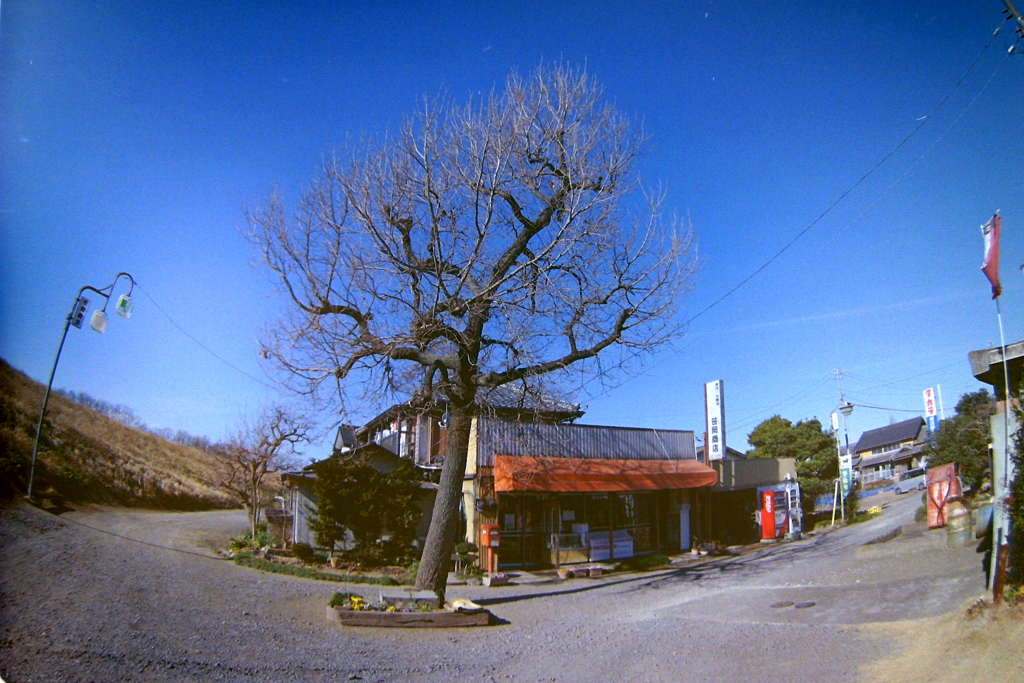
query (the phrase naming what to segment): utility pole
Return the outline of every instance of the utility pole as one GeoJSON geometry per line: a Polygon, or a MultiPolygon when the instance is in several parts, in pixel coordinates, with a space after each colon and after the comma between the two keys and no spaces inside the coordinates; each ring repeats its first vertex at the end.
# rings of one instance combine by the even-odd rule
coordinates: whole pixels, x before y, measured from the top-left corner
{"type": "Polygon", "coordinates": [[[852,412],[854,406],[846,400],[842,386],[843,371],[835,368],[834,373],[837,377],[840,401],[838,411],[842,416],[842,424],[845,443],[845,454],[839,445],[838,428],[835,418],[835,413],[833,413],[833,427],[836,432],[837,450],[839,469],[839,479],[836,487],[840,498],[840,502],[844,523],[845,521],[845,497],[850,494],[853,484],[852,455],[850,451],[847,419],[852,412]]]}
{"type": "Polygon", "coordinates": [[[1009,19],[1013,19],[1017,22],[1018,26],[1016,30],[1018,37],[1024,39],[1024,18],[1010,0],[1003,0],[1006,9],[1002,13],[1009,19]]]}

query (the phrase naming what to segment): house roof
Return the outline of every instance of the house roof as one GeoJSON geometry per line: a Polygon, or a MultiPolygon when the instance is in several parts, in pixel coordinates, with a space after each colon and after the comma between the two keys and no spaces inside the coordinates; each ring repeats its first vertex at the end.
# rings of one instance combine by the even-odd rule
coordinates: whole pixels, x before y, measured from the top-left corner
{"type": "Polygon", "coordinates": [[[533,412],[547,412],[571,414],[577,417],[582,416],[583,412],[579,404],[562,401],[551,396],[539,392],[526,390],[521,384],[507,384],[496,387],[482,387],[477,394],[477,403],[483,407],[490,407],[533,412]]]}
{"type": "Polygon", "coordinates": [[[907,420],[864,432],[853,449],[854,453],[859,453],[889,444],[895,444],[910,440],[918,441],[925,423],[924,418],[916,417],[907,420]]]}
{"type": "Polygon", "coordinates": [[[897,450],[888,451],[883,453],[873,455],[869,454],[854,458],[853,466],[859,468],[873,466],[891,462],[895,463],[906,460],[910,460],[921,455],[923,451],[923,447],[919,445],[913,446],[906,446],[897,450]]]}
{"type": "Polygon", "coordinates": [[[349,449],[355,446],[357,442],[355,437],[356,427],[347,424],[343,424],[338,427],[334,444],[334,451],[341,451],[349,449]]]}
{"type": "Polygon", "coordinates": [[[693,431],[651,429],[571,424],[554,424],[505,420],[499,418],[481,417],[477,421],[477,464],[484,467],[493,466],[495,455],[554,457],[581,459],[652,460],[696,460],[693,431]]]}
{"type": "MultiPolygon", "coordinates": [[[[482,414],[493,412],[499,416],[512,417],[519,415],[540,416],[547,421],[561,422],[575,420],[584,414],[580,404],[560,400],[540,392],[525,388],[520,384],[508,384],[496,387],[481,387],[476,394],[477,413],[482,414]]],[[[444,413],[448,398],[441,392],[437,403],[430,407],[416,407],[412,401],[393,405],[367,422],[357,433],[362,433],[382,423],[387,423],[399,416],[414,413],[444,413]]]]}

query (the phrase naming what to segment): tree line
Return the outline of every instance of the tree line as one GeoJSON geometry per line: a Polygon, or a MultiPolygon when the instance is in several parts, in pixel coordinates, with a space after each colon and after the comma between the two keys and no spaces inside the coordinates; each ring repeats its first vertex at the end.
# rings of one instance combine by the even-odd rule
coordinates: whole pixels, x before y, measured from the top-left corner
{"type": "Polygon", "coordinates": [[[127,426],[143,430],[161,438],[213,454],[221,452],[225,449],[226,444],[212,441],[207,436],[198,436],[181,429],[159,428],[149,426],[137,416],[132,408],[121,404],[115,404],[95,397],[83,391],[56,389],[57,393],[74,402],[98,412],[127,426]]]}

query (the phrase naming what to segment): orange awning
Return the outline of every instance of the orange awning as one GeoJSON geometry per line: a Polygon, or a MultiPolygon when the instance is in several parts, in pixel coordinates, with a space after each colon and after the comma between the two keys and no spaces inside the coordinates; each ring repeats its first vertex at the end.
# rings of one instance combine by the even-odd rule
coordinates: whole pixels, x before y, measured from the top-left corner
{"type": "Polygon", "coordinates": [[[652,460],[596,459],[495,455],[495,492],[529,491],[540,492],[614,492],[693,488],[714,485],[718,480],[717,472],[695,460],[652,460]]]}

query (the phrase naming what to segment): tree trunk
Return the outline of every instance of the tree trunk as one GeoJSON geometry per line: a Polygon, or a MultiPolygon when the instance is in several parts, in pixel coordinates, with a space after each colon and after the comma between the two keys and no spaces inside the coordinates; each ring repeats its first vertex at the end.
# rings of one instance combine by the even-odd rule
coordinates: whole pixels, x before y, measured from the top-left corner
{"type": "Polygon", "coordinates": [[[250,530],[253,541],[255,541],[259,522],[260,510],[256,503],[251,503],[249,507],[248,512],[250,526],[250,530]]]}
{"type": "Polygon", "coordinates": [[[417,589],[434,591],[438,598],[439,604],[443,604],[450,560],[454,545],[455,535],[459,520],[459,507],[462,496],[473,413],[472,404],[462,407],[450,407],[447,448],[438,489],[434,504],[429,528],[416,579],[417,589]]]}

